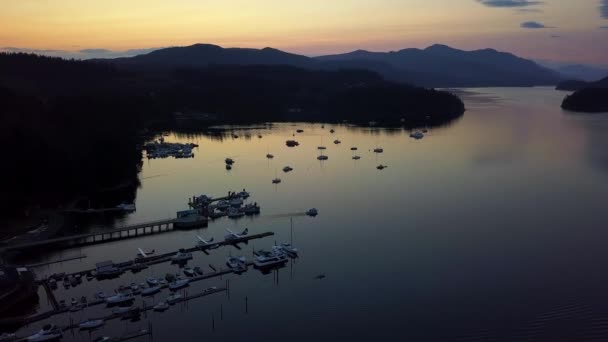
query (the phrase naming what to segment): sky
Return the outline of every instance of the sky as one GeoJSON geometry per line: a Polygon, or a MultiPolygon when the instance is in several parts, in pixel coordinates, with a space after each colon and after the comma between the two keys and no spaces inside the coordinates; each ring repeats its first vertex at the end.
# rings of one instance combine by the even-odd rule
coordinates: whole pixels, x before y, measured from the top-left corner
{"type": "Polygon", "coordinates": [[[422,48],[437,43],[467,50],[483,48],[493,48],[538,60],[608,65],[608,0],[320,0],[34,0],[0,0],[0,51],[25,51],[79,58],[128,56],[147,52],[155,48],[207,43],[228,47],[271,47],[311,56],[363,49],[377,51],[389,51],[412,47],[422,48]]]}

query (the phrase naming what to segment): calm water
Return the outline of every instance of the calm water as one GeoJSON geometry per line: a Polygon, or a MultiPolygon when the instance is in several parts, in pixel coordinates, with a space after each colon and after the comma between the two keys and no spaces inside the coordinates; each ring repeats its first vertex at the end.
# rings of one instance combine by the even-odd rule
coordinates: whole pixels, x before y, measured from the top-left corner
{"type": "MultiPolygon", "coordinates": [[[[188,197],[196,194],[223,195],[229,190],[247,189],[262,208],[262,215],[253,219],[219,219],[200,231],[172,233],[60,253],[64,256],[85,253],[89,258],[37,270],[41,274],[84,269],[103,259],[124,260],[134,257],[137,246],[162,252],[195,245],[195,234],[221,239],[225,228],[241,230],[248,226],[251,233],[274,231],[276,236],[251,242],[240,251],[232,247],[196,254],[191,266],[223,265],[227,254],[251,256],[251,251],[290,239],[289,217],[294,216],[294,244],[302,251],[301,257],[276,273],[264,275],[257,271],[192,284],[190,292],[230,280],[230,297],[220,293],[177,306],[162,314],[152,313],[137,324],[114,320],[94,334],[70,333],[64,340],[86,341],[101,335],[117,336],[152,323],[155,341],[238,341],[282,338],[294,341],[329,340],[376,340],[384,338],[419,341],[608,340],[608,241],[606,196],[608,192],[608,115],[584,115],[564,112],[558,107],[564,94],[547,88],[472,89],[463,94],[468,110],[463,118],[446,127],[432,129],[422,141],[408,138],[409,131],[310,124],[279,124],[269,128],[237,129],[238,139],[172,135],[166,140],[199,143],[195,159],[146,160],[141,175],[142,185],[137,194],[137,211],[118,224],[122,225],[171,217],[186,206],[188,197]],[[299,128],[306,131],[296,136],[301,146],[288,149],[284,143],[299,128]],[[317,145],[327,145],[328,162],[317,161],[317,145]],[[320,216],[311,219],[300,214],[310,207],[319,208],[320,216]],[[227,156],[237,160],[232,171],[225,170],[223,161],[227,156]],[[358,146],[362,160],[352,161],[351,146],[358,146]],[[270,184],[276,173],[284,181],[278,185],[270,184]],[[295,169],[287,175],[280,170],[287,164],[295,169]],[[385,153],[375,155],[371,150],[380,145],[385,153]],[[375,168],[381,163],[389,166],[381,172],[375,168]],[[276,156],[272,161],[264,157],[270,152],[276,156]],[[332,144],[337,137],[343,144],[332,144]],[[314,279],[324,273],[326,279],[314,279]]],[[[116,280],[87,283],[69,291],[57,290],[58,298],[71,298],[113,288],[154,275],[177,271],[177,267],[164,264],[116,280]]],[[[74,322],[109,312],[99,307],[71,315],[74,322]]],[[[43,322],[20,330],[23,335],[38,329],[43,322]]],[[[54,318],[55,323],[69,322],[70,315],[54,318]]],[[[147,303],[166,298],[165,292],[147,303]]],[[[43,296],[40,307],[48,307],[43,296]]]]}

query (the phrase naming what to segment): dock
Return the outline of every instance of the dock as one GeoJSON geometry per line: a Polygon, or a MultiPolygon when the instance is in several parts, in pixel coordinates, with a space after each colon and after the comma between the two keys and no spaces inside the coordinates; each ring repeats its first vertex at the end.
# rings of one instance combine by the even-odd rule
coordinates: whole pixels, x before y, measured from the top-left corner
{"type": "Polygon", "coordinates": [[[72,247],[76,247],[95,244],[121,240],[143,236],[170,232],[175,230],[174,224],[178,219],[174,218],[138,224],[115,229],[89,233],[73,235],[44,240],[13,244],[0,247],[0,255],[12,251],[22,251],[34,248],[59,246],[72,247]]]}

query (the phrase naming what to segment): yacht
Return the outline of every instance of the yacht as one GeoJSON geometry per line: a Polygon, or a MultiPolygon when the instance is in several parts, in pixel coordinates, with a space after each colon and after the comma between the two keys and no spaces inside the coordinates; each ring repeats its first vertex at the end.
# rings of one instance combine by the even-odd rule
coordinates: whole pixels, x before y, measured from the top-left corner
{"type": "Polygon", "coordinates": [[[151,286],[142,290],[141,293],[142,296],[150,296],[160,292],[161,288],[161,287],[157,285],[158,286],[151,286]]]}
{"type": "Polygon", "coordinates": [[[241,256],[242,257],[236,257],[230,256],[226,258],[226,262],[227,266],[235,272],[242,272],[246,270],[247,268],[246,261],[245,257],[241,256]]]}
{"type": "Polygon", "coordinates": [[[177,254],[172,257],[171,260],[174,263],[183,262],[189,260],[190,260],[193,258],[191,253],[187,253],[184,249],[180,249],[177,253],[177,254]]]}
{"type": "Polygon", "coordinates": [[[294,170],[293,169],[293,168],[289,166],[285,166],[283,169],[284,172],[286,173],[294,170]]]}
{"type": "Polygon", "coordinates": [[[424,138],[424,134],[423,133],[419,131],[415,131],[410,134],[410,137],[416,139],[416,140],[420,140],[420,139],[424,138]]]}
{"type": "Polygon", "coordinates": [[[318,214],[318,210],[316,208],[312,208],[306,211],[306,215],[311,216],[317,216],[318,214]]]}
{"type": "Polygon", "coordinates": [[[134,300],[134,297],[130,294],[123,293],[119,293],[119,294],[113,296],[107,297],[105,299],[106,304],[111,305],[121,304],[129,302],[134,300]]]}
{"type": "MultiPolygon", "coordinates": [[[[167,310],[168,308],[169,310],[169,304],[167,304],[167,302],[162,301],[153,306],[153,310],[156,311],[162,312],[167,310]]],[[[175,294],[178,295],[180,294],[175,294]]]]}
{"type": "Polygon", "coordinates": [[[255,256],[253,262],[256,267],[260,268],[264,268],[271,267],[283,264],[288,261],[288,259],[285,253],[276,249],[272,251],[268,251],[262,250],[254,252],[255,256]]]}
{"type": "Polygon", "coordinates": [[[27,341],[37,341],[35,342],[44,341],[48,341],[60,339],[62,337],[62,333],[61,329],[56,326],[52,324],[48,324],[43,326],[43,328],[37,333],[26,338],[27,341]]]}
{"type": "Polygon", "coordinates": [[[230,208],[228,211],[228,215],[226,215],[230,218],[239,218],[245,215],[245,213],[240,210],[236,208],[230,208]]]}
{"type": "Polygon", "coordinates": [[[167,296],[166,302],[171,305],[172,305],[182,300],[183,298],[183,296],[177,292],[172,294],[168,297],[167,296]]]}
{"type": "Polygon", "coordinates": [[[272,180],[272,183],[275,184],[281,183],[281,179],[280,178],[276,178],[272,180]]]}
{"type": "Polygon", "coordinates": [[[88,320],[83,322],[79,324],[79,328],[82,330],[92,330],[100,327],[104,325],[105,323],[105,321],[101,319],[97,319],[99,320],[88,320]]]}
{"type": "Polygon", "coordinates": [[[194,269],[190,267],[187,267],[183,269],[183,271],[186,276],[192,277],[196,274],[195,273],[194,269]]]}
{"type": "Polygon", "coordinates": [[[351,158],[354,160],[359,160],[362,158],[360,156],[356,155],[351,158]]]}
{"type": "Polygon", "coordinates": [[[290,244],[291,243],[284,243],[282,244],[277,246],[273,246],[273,250],[280,251],[278,252],[283,252],[292,257],[297,257],[298,255],[298,249],[290,244]]]}
{"type": "Polygon", "coordinates": [[[317,157],[317,159],[322,161],[324,160],[328,160],[328,156],[322,155],[321,155],[317,157]]]}
{"type": "Polygon", "coordinates": [[[155,286],[159,285],[159,280],[157,278],[149,277],[146,280],[149,286],[155,286]]]}
{"type": "Polygon", "coordinates": [[[383,153],[383,149],[384,148],[378,147],[374,149],[373,152],[378,153],[383,153]]]}
{"type": "Polygon", "coordinates": [[[173,291],[183,288],[189,285],[189,280],[187,279],[178,279],[173,282],[169,283],[169,289],[173,291]]]}

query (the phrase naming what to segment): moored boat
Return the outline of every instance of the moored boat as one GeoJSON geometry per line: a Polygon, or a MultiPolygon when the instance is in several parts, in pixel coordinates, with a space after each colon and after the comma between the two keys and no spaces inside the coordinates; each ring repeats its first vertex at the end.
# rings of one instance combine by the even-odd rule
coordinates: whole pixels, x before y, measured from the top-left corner
{"type": "Polygon", "coordinates": [[[183,288],[189,285],[189,280],[187,279],[178,279],[173,282],[169,283],[169,289],[173,291],[183,288]]]}
{"type": "Polygon", "coordinates": [[[168,303],[163,301],[160,302],[153,306],[153,310],[156,311],[163,312],[161,311],[166,311],[170,307],[168,303]]]}
{"type": "Polygon", "coordinates": [[[105,323],[105,321],[101,319],[96,319],[98,320],[88,320],[83,322],[79,324],[79,328],[82,330],[90,330],[98,328],[104,325],[105,323]]]}
{"type": "Polygon", "coordinates": [[[160,286],[152,286],[141,290],[141,295],[144,296],[150,296],[160,292],[161,288],[160,286]]]}
{"type": "Polygon", "coordinates": [[[271,250],[273,251],[260,250],[255,252],[255,255],[253,263],[258,268],[268,268],[281,265],[288,261],[287,255],[283,252],[276,249],[271,250]]]}

